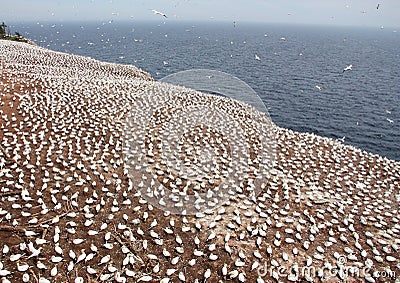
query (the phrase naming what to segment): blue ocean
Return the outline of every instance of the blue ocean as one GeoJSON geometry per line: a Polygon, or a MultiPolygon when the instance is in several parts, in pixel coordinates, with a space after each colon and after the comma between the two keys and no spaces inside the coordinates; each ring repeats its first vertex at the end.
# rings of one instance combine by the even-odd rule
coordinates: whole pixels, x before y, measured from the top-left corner
{"type": "Polygon", "coordinates": [[[372,153],[380,155],[400,161],[400,33],[391,28],[343,27],[271,24],[203,22],[105,22],[38,23],[14,23],[11,29],[19,32],[41,46],[52,50],[87,56],[104,61],[135,65],[148,72],[157,80],[176,72],[193,69],[210,69],[226,72],[239,78],[253,88],[265,103],[272,121],[280,126],[300,132],[310,132],[335,139],[342,139],[344,144],[350,144],[372,153]],[[344,68],[351,64],[353,70],[342,72],[344,68]]]}

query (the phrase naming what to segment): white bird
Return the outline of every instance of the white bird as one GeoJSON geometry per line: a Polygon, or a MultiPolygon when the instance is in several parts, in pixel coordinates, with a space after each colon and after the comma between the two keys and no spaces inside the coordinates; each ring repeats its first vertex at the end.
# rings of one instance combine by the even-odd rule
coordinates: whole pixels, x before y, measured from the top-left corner
{"type": "Polygon", "coordinates": [[[58,272],[57,265],[55,265],[51,270],[51,275],[52,277],[56,276],[58,272]]]}
{"type": "Polygon", "coordinates": [[[21,266],[19,262],[17,262],[17,270],[21,272],[24,272],[28,270],[30,266],[27,264],[22,264],[21,266]]]}
{"type": "Polygon", "coordinates": [[[11,274],[11,272],[7,270],[0,270],[0,276],[7,276],[11,274]]]}
{"type": "Polygon", "coordinates": [[[385,119],[391,124],[395,123],[394,122],[394,120],[387,118],[385,119]]]}
{"type": "Polygon", "coordinates": [[[94,258],[95,254],[93,253],[91,253],[87,255],[85,259],[85,262],[89,261],[94,258]]]}
{"type": "Polygon", "coordinates": [[[63,250],[62,249],[59,245],[60,244],[56,244],[54,250],[55,248],[55,250],[57,253],[62,255],[63,254],[63,250]]]}
{"type": "Polygon", "coordinates": [[[7,254],[9,251],[9,247],[6,245],[4,245],[3,250],[3,254],[7,254]]]}
{"type": "Polygon", "coordinates": [[[210,278],[211,274],[211,270],[209,269],[207,269],[204,274],[204,278],[206,279],[210,278]]]}
{"type": "Polygon", "coordinates": [[[99,265],[109,262],[111,257],[110,255],[107,255],[105,256],[101,259],[99,264],[97,265],[99,265]]]}
{"type": "Polygon", "coordinates": [[[11,260],[9,261],[16,261],[20,259],[22,255],[23,254],[14,254],[16,255],[11,255],[9,259],[11,260]]]}
{"type": "Polygon", "coordinates": [[[82,248],[81,253],[78,257],[76,263],[77,263],[84,260],[86,257],[85,249],[83,249],[82,248]]]}
{"type": "Polygon", "coordinates": [[[255,59],[259,61],[261,60],[259,56],[256,54],[255,55],[255,59]]]}
{"type": "Polygon", "coordinates": [[[94,274],[98,272],[93,268],[89,266],[87,266],[87,272],[90,274],[94,274]]]}
{"type": "Polygon", "coordinates": [[[321,91],[322,89],[322,87],[318,85],[317,85],[314,87],[321,91]]]}
{"type": "Polygon", "coordinates": [[[37,249],[34,247],[32,242],[29,242],[28,245],[29,250],[32,254],[27,258],[36,257],[40,254],[42,247],[41,247],[37,249]]]}
{"type": "Polygon", "coordinates": [[[167,18],[166,14],[163,13],[159,11],[152,9],[151,11],[155,14],[161,15],[162,16],[166,18],[167,18]]]}
{"type": "Polygon", "coordinates": [[[352,64],[350,64],[350,65],[344,68],[342,72],[344,73],[346,71],[352,70],[352,64]]]}

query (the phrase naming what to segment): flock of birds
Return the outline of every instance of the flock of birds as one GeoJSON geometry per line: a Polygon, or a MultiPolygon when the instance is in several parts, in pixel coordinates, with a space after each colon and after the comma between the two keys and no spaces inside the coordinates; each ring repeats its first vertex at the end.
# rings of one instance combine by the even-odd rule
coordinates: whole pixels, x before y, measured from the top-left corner
{"type": "Polygon", "coordinates": [[[265,180],[273,166],[275,158],[275,146],[272,129],[273,125],[265,115],[254,108],[245,112],[236,101],[215,98],[208,96],[200,96],[195,92],[187,92],[171,87],[171,92],[165,92],[163,96],[155,95],[146,95],[137,97],[132,106],[125,129],[126,150],[127,154],[125,161],[132,180],[142,197],[161,209],[177,214],[188,215],[200,215],[206,211],[216,209],[238,191],[254,200],[262,188],[266,186],[265,180]],[[243,116],[249,116],[253,119],[243,120],[243,116]],[[175,99],[178,92],[180,99],[175,99]]]}
{"type": "Polygon", "coordinates": [[[399,248],[400,244],[400,164],[333,140],[306,133],[299,133],[268,124],[269,138],[274,141],[275,158],[267,175],[257,170],[260,158],[264,151],[253,125],[267,123],[249,106],[226,98],[207,95],[185,88],[153,81],[149,75],[135,67],[104,63],[88,58],[55,52],[24,43],[0,41],[0,53],[3,57],[0,81],[0,274],[2,282],[226,282],[323,282],[329,280],[379,282],[399,282],[400,266],[399,248]],[[179,193],[188,188],[187,196],[211,189],[227,178],[224,172],[235,175],[230,169],[234,150],[249,149],[247,164],[253,171],[238,177],[237,184],[229,188],[226,200],[215,209],[207,208],[192,214],[175,213],[154,203],[153,195],[162,184],[164,193],[175,190],[179,193]],[[179,116],[178,111],[188,111],[201,105],[212,111],[221,111],[232,118],[230,133],[197,122],[192,132],[186,132],[189,116],[179,116]],[[186,136],[178,145],[185,153],[180,158],[188,170],[182,173],[166,160],[163,151],[168,144],[168,138],[179,139],[174,133],[182,128],[186,136]],[[203,168],[199,179],[195,170],[205,151],[216,160],[203,168]],[[234,124],[248,138],[232,144],[234,124]],[[139,182],[135,173],[143,165],[146,160],[146,168],[139,177],[147,182],[139,182]],[[258,194],[252,194],[256,178],[260,182],[258,194]],[[334,272],[347,266],[355,272],[334,272]],[[143,125],[144,113],[151,113],[143,125]],[[303,273],[304,267],[315,273],[303,273]],[[148,126],[144,132],[140,125],[148,126]]]}
{"type": "MultiPolygon", "coordinates": [[[[162,16],[166,18],[168,18],[166,14],[157,10],[152,9],[153,14],[162,16]]],[[[381,4],[379,2],[376,7],[376,11],[377,10],[379,9],[381,4]]],[[[233,21],[233,26],[236,27],[236,21],[233,21]]],[[[361,13],[366,14],[366,11],[362,10],[364,11],[360,11],[361,13]]],[[[112,13],[112,15],[117,15],[120,13],[112,13]]],[[[288,16],[290,16],[293,14],[291,13],[287,13],[288,16]]],[[[351,6],[347,5],[344,7],[348,8],[351,6]]],[[[209,17],[212,19],[214,19],[214,17],[209,17]]],[[[175,6],[176,8],[176,5],[175,6]]]]}

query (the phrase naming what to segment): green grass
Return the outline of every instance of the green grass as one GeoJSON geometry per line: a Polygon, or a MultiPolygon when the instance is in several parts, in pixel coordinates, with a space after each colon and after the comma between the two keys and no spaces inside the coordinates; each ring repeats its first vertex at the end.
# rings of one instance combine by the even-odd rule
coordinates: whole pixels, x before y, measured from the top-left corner
{"type": "Polygon", "coordinates": [[[6,36],[1,36],[0,39],[4,40],[8,40],[13,41],[22,42],[29,43],[29,40],[25,38],[17,36],[5,35],[6,36]]]}

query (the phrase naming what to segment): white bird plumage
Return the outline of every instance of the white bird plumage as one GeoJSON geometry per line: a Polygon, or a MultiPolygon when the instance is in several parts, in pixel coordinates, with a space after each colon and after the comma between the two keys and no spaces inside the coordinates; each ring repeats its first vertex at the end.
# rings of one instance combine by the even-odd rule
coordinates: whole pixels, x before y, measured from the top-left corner
{"type": "Polygon", "coordinates": [[[166,18],[167,18],[167,15],[166,14],[156,10],[152,9],[151,11],[155,14],[160,15],[166,18]]]}
{"type": "Polygon", "coordinates": [[[351,64],[347,66],[343,69],[342,73],[344,73],[344,72],[352,70],[353,65],[351,64]]]}

